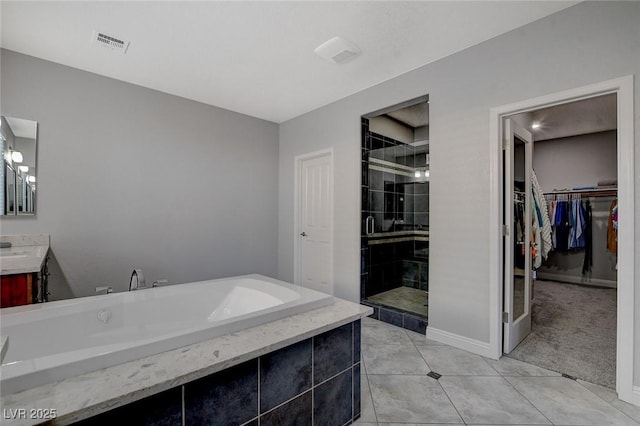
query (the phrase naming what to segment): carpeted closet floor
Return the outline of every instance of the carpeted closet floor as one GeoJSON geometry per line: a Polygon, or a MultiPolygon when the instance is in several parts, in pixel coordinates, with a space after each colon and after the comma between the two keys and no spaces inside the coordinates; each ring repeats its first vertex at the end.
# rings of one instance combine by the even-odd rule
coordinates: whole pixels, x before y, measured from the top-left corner
{"type": "Polygon", "coordinates": [[[532,332],[507,356],[519,360],[611,388],[615,388],[616,350],[616,334],[617,290],[538,280],[534,285],[532,313],[532,332]]]}

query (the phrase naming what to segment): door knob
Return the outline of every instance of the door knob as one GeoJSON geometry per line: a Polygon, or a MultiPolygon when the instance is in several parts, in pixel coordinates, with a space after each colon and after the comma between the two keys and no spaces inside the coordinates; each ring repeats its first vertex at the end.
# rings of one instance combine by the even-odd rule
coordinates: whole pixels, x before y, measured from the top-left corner
{"type": "Polygon", "coordinates": [[[302,232],[300,235],[304,237],[306,237],[308,234],[305,233],[307,232],[302,232]]]}

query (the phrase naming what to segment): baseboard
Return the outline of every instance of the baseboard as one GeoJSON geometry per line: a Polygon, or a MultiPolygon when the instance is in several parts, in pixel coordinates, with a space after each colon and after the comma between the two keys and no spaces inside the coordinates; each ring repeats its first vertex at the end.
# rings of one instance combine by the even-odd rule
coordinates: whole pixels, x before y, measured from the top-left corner
{"type": "Polygon", "coordinates": [[[632,394],[631,396],[631,400],[625,402],[628,402],[633,405],[640,407],[640,386],[633,386],[632,394]]]}
{"type": "Polygon", "coordinates": [[[480,341],[445,331],[433,328],[432,326],[427,326],[426,338],[461,349],[486,357],[493,358],[493,355],[489,343],[480,341]]]}
{"type": "Polygon", "coordinates": [[[550,280],[553,281],[566,282],[576,284],[587,285],[591,285],[605,287],[617,288],[617,281],[611,280],[592,278],[585,278],[581,276],[572,276],[560,274],[556,274],[547,272],[543,272],[538,270],[536,275],[538,279],[550,280]]]}

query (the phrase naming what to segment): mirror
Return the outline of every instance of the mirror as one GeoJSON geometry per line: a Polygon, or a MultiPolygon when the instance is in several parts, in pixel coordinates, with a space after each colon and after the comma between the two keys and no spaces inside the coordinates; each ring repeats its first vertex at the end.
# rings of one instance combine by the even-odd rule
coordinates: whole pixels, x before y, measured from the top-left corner
{"type": "Polygon", "coordinates": [[[2,215],[34,215],[36,211],[35,207],[36,195],[37,149],[38,123],[35,121],[3,116],[0,116],[0,146],[2,150],[2,164],[0,176],[4,184],[4,190],[0,199],[0,211],[2,215]]]}

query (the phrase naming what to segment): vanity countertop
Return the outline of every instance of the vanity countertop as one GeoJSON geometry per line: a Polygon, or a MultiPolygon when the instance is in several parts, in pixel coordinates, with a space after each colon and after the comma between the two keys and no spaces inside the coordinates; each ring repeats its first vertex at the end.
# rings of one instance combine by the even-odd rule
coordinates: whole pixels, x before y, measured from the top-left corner
{"type": "Polygon", "coordinates": [[[13,245],[9,248],[0,248],[0,275],[8,275],[38,272],[44,263],[49,249],[49,235],[41,234],[43,235],[5,236],[0,237],[0,241],[5,242],[9,242],[13,245]]]}
{"type": "MultiPolygon", "coordinates": [[[[57,382],[36,387],[0,398],[0,403],[8,413],[23,409],[27,413],[41,409],[56,410],[55,424],[69,424],[200,378],[301,341],[329,330],[359,319],[372,313],[369,307],[335,298],[333,304],[216,338],[70,378],[57,382]]],[[[33,425],[43,420],[25,418],[4,419],[7,425],[33,425]]]]}

